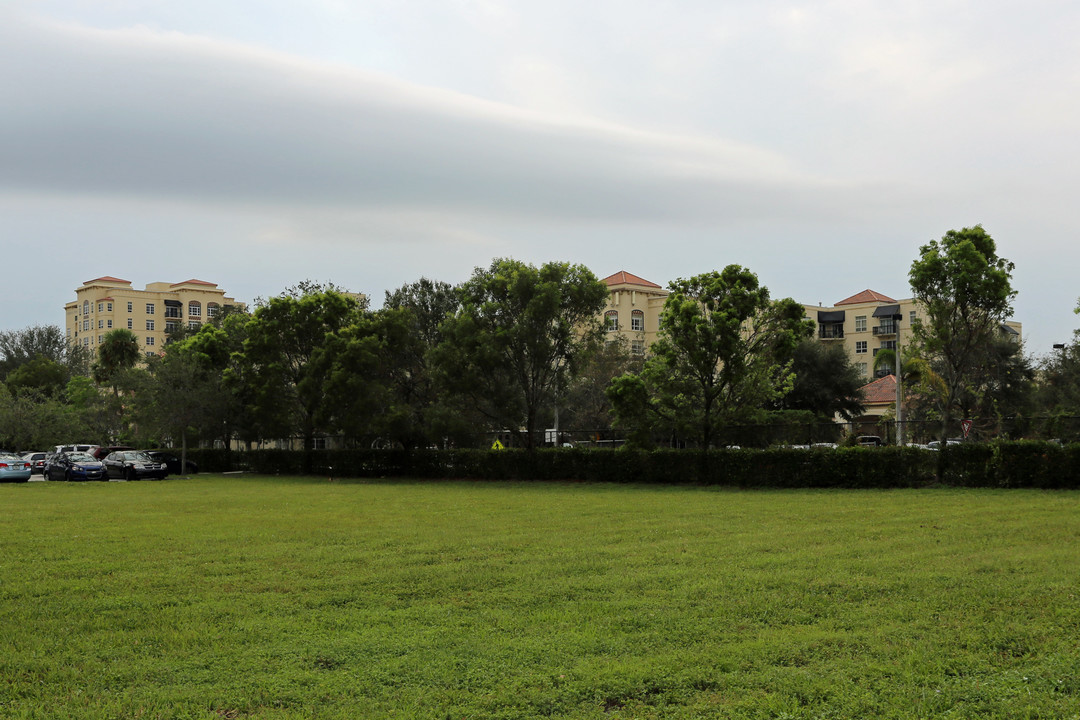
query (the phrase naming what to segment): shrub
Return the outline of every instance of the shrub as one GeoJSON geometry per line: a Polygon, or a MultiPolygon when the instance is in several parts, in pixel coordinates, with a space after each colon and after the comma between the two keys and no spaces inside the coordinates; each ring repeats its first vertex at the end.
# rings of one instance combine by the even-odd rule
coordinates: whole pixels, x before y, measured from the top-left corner
{"type": "Polygon", "coordinates": [[[207,471],[245,469],[266,474],[323,474],[333,477],[505,480],[562,480],[617,483],[692,484],[772,488],[814,487],[875,488],[917,487],[937,481],[950,486],[1024,488],[1080,488],[1080,444],[1065,446],[1033,441],[956,444],[936,453],[909,447],[795,449],[791,448],[690,450],[666,449],[661,450],[573,448],[484,450],[472,449],[438,450],[338,450],[309,452],[278,450],[227,453],[219,450],[195,450],[190,455],[207,471]]]}

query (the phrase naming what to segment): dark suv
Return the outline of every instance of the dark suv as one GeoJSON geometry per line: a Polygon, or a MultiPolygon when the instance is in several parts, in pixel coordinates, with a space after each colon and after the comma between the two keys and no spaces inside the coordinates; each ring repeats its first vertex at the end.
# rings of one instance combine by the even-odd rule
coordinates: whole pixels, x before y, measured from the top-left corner
{"type": "Polygon", "coordinates": [[[157,462],[146,454],[139,451],[129,450],[113,452],[108,455],[102,460],[107,474],[110,478],[119,478],[129,480],[138,480],[146,478],[157,479],[164,479],[168,473],[167,465],[157,462]]]}

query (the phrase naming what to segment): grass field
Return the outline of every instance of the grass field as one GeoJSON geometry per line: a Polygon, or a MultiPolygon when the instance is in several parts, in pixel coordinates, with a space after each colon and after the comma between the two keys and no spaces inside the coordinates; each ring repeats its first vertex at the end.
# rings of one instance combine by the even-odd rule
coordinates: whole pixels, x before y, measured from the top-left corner
{"type": "Polygon", "coordinates": [[[317,479],[201,476],[162,482],[0,485],[0,718],[917,718],[1080,718],[1080,492],[932,490],[893,491],[746,491],[634,485],[430,483],[331,483],[317,479]]]}

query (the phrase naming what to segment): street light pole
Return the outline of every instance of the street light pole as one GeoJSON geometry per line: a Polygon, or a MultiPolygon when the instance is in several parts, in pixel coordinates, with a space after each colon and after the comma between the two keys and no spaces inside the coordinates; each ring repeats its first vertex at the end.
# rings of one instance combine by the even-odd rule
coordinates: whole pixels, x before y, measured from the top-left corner
{"type": "Polygon", "coordinates": [[[902,398],[901,347],[900,324],[902,315],[899,311],[895,317],[896,343],[895,359],[896,363],[895,373],[896,387],[896,409],[895,413],[897,446],[902,447],[904,443],[903,440],[903,415],[902,398]]]}

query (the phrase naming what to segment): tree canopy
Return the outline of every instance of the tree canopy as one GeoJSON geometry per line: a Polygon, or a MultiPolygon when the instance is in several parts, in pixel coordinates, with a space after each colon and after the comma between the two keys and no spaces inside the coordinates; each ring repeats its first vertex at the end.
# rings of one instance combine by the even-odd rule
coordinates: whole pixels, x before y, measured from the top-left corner
{"type": "Polygon", "coordinates": [[[115,396],[119,396],[119,379],[122,373],[134,367],[141,357],[138,340],[136,336],[128,329],[115,329],[105,334],[102,342],[98,348],[97,358],[91,368],[95,381],[103,385],[111,385],[115,396]]]}
{"type": "Polygon", "coordinates": [[[591,346],[597,342],[603,332],[599,314],[608,296],[608,287],[585,266],[553,261],[538,268],[512,259],[495,259],[488,269],[476,268],[471,278],[459,288],[460,310],[442,324],[442,341],[434,354],[442,383],[463,405],[499,427],[520,435],[526,448],[536,445],[541,411],[553,408],[560,386],[575,373],[591,346]]]}
{"type": "Polygon", "coordinates": [[[332,290],[321,290],[298,296],[287,294],[269,299],[255,311],[245,327],[246,336],[237,366],[226,370],[227,378],[248,403],[250,412],[261,420],[258,434],[280,437],[303,436],[305,449],[311,449],[317,428],[317,419],[326,412],[326,405],[336,400],[326,392],[326,377],[312,361],[323,349],[329,338],[359,319],[360,308],[355,300],[332,290]]]}
{"type": "Polygon", "coordinates": [[[863,412],[864,408],[861,388],[866,380],[852,363],[842,346],[835,344],[824,344],[809,338],[802,340],[795,348],[791,369],[794,377],[791,391],[778,400],[776,406],[782,409],[809,411],[821,419],[829,419],[837,415],[849,421],[863,412]]]}
{"type": "Polygon", "coordinates": [[[998,256],[995,240],[979,225],[969,228],[948,231],[939,241],[934,240],[920,248],[920,255],[911,266],[909,278],[915,297],[922,309],[922,318],[915,323],[914,334],[917,354],[924,358],[941,378],[940,391],[933,397],[942,422],[942,436],[947,435],[966,395],[972,392],[983,369],[986,351],[1000,335],[1002,324],[1012,311],[1012,301],[1016,294],[1011,285],[1012,262],[998,256]]]}
{"type": "Polygon", "coordinates": [[[813,331],[802,306],[790,299],[773,301],[754,273],[738,265],[672,282],[662,315],[659,335],[641,375],[626,374],[614,380],[608,391],[621,425],[628,426],[666,426],[673,432],[706,448],[714,446],[720,425],[746,419],[751,412],[790,392],[794,381],[791,366],[796,345],[813,331]]]}

